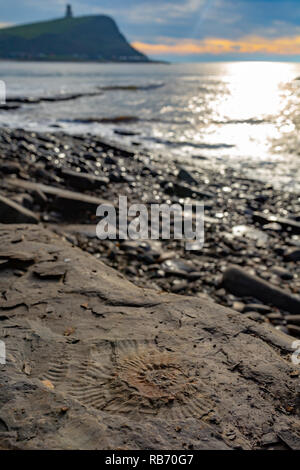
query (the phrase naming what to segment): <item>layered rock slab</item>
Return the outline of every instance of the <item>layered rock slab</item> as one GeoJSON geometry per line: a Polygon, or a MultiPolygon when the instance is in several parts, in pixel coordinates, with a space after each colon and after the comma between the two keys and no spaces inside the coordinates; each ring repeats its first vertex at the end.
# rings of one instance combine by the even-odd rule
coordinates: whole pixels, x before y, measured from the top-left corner
{"type": "Polygon", "coordinates": [[[7,362],[0,367],[0,448],[35,449],[213,449],[300,448],[300,409],[299,368],[291,362],[294,339],[204,299],[161,294],[155,291],[140,289],[93,257],[84,253],[53,233],[39,226],[0,225],[0,256],[7,261],[0,265],[0,339],[6,344],[7,362]]]}

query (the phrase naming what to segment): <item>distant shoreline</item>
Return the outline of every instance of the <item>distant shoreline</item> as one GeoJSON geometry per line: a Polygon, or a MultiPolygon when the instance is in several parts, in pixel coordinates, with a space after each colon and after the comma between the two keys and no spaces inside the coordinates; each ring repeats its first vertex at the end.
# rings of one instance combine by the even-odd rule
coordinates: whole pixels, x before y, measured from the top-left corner
{"type": "Polygon", "coordinates": [[[150,60],[144,61],[109,61],[95,60],[89,59],[91,60],[77,59],[79,60],[73,59],[61,59],[57,58],[53,59],[36,59],[38,58],[30,59],[17,59],[1,58],[0,56],[0,62],[14,62],[27,63],[31,62],[40,63],[61,63],[65,62],[70,63],[82,63],[105,64],[132,64],[139,65],[137,64],[145,65],[158,64],[169,65],[173,62],[163,61],[150,60]]]}

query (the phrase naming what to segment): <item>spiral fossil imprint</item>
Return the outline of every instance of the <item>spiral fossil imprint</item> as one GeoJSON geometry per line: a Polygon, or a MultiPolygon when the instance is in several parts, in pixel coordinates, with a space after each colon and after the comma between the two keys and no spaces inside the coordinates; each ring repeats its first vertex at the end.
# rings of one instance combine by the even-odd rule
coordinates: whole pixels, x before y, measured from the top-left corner
{"type": "Polygon", "coordinates": [[[211,413],[213,407],[205,392],[205,387],[199,375],[197,364],[180,362],[177,355],[159,349],[153,344],[132,341],[112,342],[112,354],[102,354],[96,349],[90,351],[87,357],[80,361],[70,361],[66,365],[60,364],[52,365],[45,377],[58,385],[64,383],[67,393],[84,405],[111,413],[118,413],[129,414],[133,413],[155,415],[160,417],[183,418],[190,416],[201,418],[211,413]]]}

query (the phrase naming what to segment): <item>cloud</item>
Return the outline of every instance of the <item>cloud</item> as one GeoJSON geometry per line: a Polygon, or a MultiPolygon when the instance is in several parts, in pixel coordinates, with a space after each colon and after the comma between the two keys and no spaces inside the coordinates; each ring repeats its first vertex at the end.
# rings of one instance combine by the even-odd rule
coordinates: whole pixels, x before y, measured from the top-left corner
{"type": "Polygon", "coordinates": [[[178,56],[212,54],[210,55],[241,54],[258,54],[295,56],[300,54],[300,36],[275,38],[273,39],[255,36],[249,36],[237,40],[233,40],[221,38],[207,38],[202,40],[194,41],[188,39],[182,40],[174,40],[167,38],[164,44],[150,44],[137,41],[131,44],[136,48],[145,53],[151,55],[173,55],[178,56]]]}
{"type": "MultiPolygon", "coordinates": [[[[233,55],[244,54],[261,55],[265,53],[273,56],[281,50],[287,57],[298,53],[298,39],[300,35],[300,15],[299,0],[125,0],[71,0],[75,16],[95,14],[104,14],[112,16],[116,21],[121,31],[130,41],[149,54],[183,56],[206,54],[225,56],[228,52],[233,55]]],[[[2,2],[1,17],[2,22],[13,24],[21,24],[64,16],[67,0],[9,0],[9,2],[2,2]]]]}
{"type": "MultiPolygon", "coordinates": [[[[49,10],[57,7],[58,8],[64,7],[65,10],[67,2],[68,1],[62,0],[51,0],[51,4],[50,2],[42,2],[39,0],[26,0],[26,1],[22,3],[26,3],[28,6],[29,7],[33,7],[45,10],[49,10]]],[[[70,1],[70,3],[72,3],[71,0],[70,1]]]]}
{"type": "MultiPolygon", "coordinates": [[[[178,0],[172,1],[166,0],[136,1],[132,0],[127,3],[123,2],[113,1],[107,2],[103,1],[100,6],[96,1],[91,0],[89,6],[81,0],[74,0],[72,3],[75,12],[79,11],[81,15],[84,10],[90,14],[106,14],[121,17],[128,23],[134,24],[138,23],[147,24],[168,24],[177,21],[183,21],[189,17],[209,3],[217,0],[178,0]]],[[[63,0],[55,0],[59,5],[63,0]]],[[[34,2],[39,0],[28,0],[34,2]]]]}
{"type": "Polygon", "coordinates": [[[212,0],[188,0],[179,3],[173,2],[161,2],[155,5],[141,3],[134,7],[132,9],[129,13],[129,17],[128,19],[134,22],[142,20],[143,22],[152,21],[163,23],[169,23],[175,20],[184,21],[188,17],[196,12],[197,12],[212,0]]]}

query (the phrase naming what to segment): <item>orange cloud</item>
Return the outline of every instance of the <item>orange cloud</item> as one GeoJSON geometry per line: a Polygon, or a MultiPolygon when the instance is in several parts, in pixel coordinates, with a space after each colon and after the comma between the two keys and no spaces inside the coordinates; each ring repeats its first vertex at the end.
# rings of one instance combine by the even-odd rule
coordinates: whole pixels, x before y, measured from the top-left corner
{"type": "Polygon", "coordinates": [[[237,40],[231,40],[219,38],[209,38],[197,41],[187,39],[175,41],[165,44],[149,44],[141,42],[134,42],[132,46],[147,54],[160,55],[187,55],[208,54],[219,55],[231,53],[248,54],[256,53],[261,54],[292,55],[300,55],[300,36],[292,37],[283,37],[274,39],[270,39],[261,37],[250,36],[237,40]]]}

